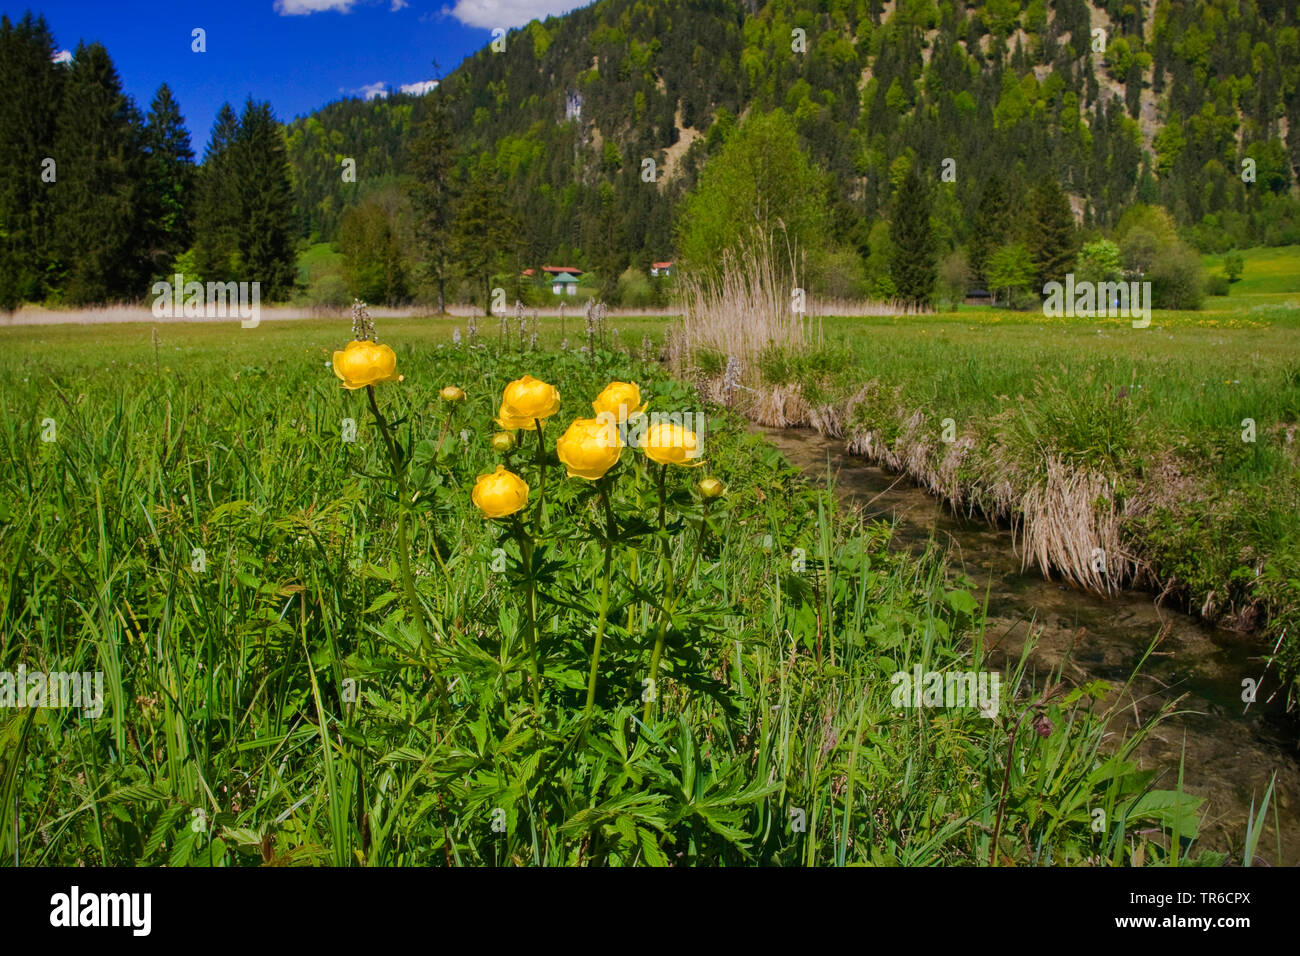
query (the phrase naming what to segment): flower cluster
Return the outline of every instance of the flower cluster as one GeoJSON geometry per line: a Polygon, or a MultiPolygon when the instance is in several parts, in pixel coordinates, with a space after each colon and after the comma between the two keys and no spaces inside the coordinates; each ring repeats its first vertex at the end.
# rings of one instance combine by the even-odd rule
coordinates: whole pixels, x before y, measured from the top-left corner
{"type": "MultiPolygon", "coordinates": [[[[625,424],[633,416],[642,414],[647,406],[636,383],[615,381],[608,384],[591,404],[596,417],[575,419],[556,442],[555,453],[566,469],[568,477],[596,481],[605,477],[620,461],[625,444],[616,425],[625,424]]],[[[533,431],[559,411],[562,399],[556,387],[526,374],[505,386],[496,422],[505,431],[492,437],[493,448],[504,453],[515,447],[514,430],[533,431]]],[[[489,518],[508,517],[526,506],[530,487],[523,479],[499,465],[494,472],[479,476],[471,496],[475,505],[489,518]]],[[[661,465],[696,467],[704,462],[695,459],[700,442],[695,432],[676,423],[651,424],[639,446],[649,459],[661,465]]]]}
{"type": "MultiPolygon", "coordinates": [[[[643,546],[621,532],[614,505],[614,484],[625,447],[641,448],[648,461],[658,465],[658,533],[663,583],[647,686],[654,686],[671,616],[680,598],[670,553],[676,529],[665,524],[665,484],[669,466],[690,467],[701,465],[699,436],[689,427],[670,421],[646,424],[646,406],[636,382],[612,381],[592,401],[592,416],[575,418],[554,443],[554,454],[570,477],[594,483],[595,500],[603,518],[593,529],[604,554],[599,610],[592,646],[585,715],[591,717],[598,680],[601,644],[609,617],[612,560],[616,545],[643,546]]],[[[520,431],[536,434],[536,459],[529,478],[537,483],[536,502],[528,480],[501,463],[492,472],[479,475],[469,494],[473,505],[488,519],[502,520],[519,547],[525,618],[524,645],[532,663],[531,688],[534,714],[540,714],[544,651],[539,652],[538,573],[534,557],[540,541],[547,535],[546,488],[548,452],[543,426],[562,408],[559,389],[529,374],[505,386],[495,420],[501,430],[491,437],[491,448],[503,456],[518,450],[520,431]],[[527,524],[519,513],[533,504],[527,524]]],[[[367,389],[371,410],[389,456],[397,500],[403,503],[398,516],[398,558],[412,624],[427,652],[434,647],[410,569],[408,524],[412,519],[411,504],[418,497],[407,482],[406,463],[390,423],[375,399],[374,385],[401,380],[392,348],[380,344],[362,302],[354,311],[354,339],[333,356],[332,368],[345,389],[367,389]]],[[[708,505],[727,490],[717,478],[707,477],[698,484],[702,510],[694,551],[685,578],[693,573],[707,528],[708,505]]],[[[447,412],[436,447],[442,448],[455,408],[467,400],[461,387],[448,384],[438,392],[447,412]]],[[[445,712],[449,706],[449,689],[441,677],[434,675],[445,712]]],[[[435,544],[434,552],[451,588],[452,577],[435,544]]],[[[648,721],[653,695],[645,697],[648,721]]]]}

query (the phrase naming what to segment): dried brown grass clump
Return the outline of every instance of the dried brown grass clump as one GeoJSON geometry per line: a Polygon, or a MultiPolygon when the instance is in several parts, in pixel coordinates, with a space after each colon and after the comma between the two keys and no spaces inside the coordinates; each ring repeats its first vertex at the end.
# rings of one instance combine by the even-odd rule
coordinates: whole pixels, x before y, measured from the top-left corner
{"type": "Polygon", "coordinates": [[[675,374],[689,376],[698,366],[699,353],[708,352],[739,367],[742,380],[753,380],[759,358],[765,350],[774,347],[796,353],[821,344],[821,323],[804,312],[796,311],[800,269],[796,251],[787,247],[784,262],[773,236],[755,235],[738,249],[724,250],[717,272],[684,272],[680,280],[679,296],[682,319],[669,335],[669,362],[675,374]]]}
{"type": "Polygon", "coordinates": [[[901,316],[933,315],[934,311],[931,307],[911,305],[901,300],[858,300],[839,298],[819,298],[810,304],[810,311],[822,316],[857,317],[901,316]]]}
{"type": "Polygon", "coordinates": [[[836,439],[842,439],[844,419],[846,409],[831,403],[824,403],[810,408],[808,412],[808,422],[819,434],[836,439]]]}
{"type": "Polygon", "coordinates": [[[1053,567],[1067,579],[1090,591],[1109,594],[1119,590],[1137,571],[1137,562],[1122,547],[1119,532],[1120,523],[1111,481],[1098,472],[1071,467],[1058,457],[1047,459],[1045,477],[1031,486],[1021,499],[1020,510],[1023,518],[1019,533],[1024,568],[1035,562],[1045,574],[1053,567]]]}
{"type": "Polygon", "coordinates": [[[809,406],[803,398],[798,383],[773,386],[760,386],[753,391],[748,407],[749,417],[758,424],[768,427],[797,427],[809,424],[809,406]]]}
{"type": "Polygon", "coordinates": [[[1057,458],[1047,461],[1041,474],[1030,474],[994,453],[976,456],[977,438],[971,434],[959,435],[953,442],[943,442],[941,428],[918,409],[894,408],[894,421],[850,428],[860,404],[878,387],[873,383],[862,388],[842,406],[791,408],[792,387],[763,389],[756,416],[763,425],[809,424],[827,437],[844,438],[847,452],[909,477],[957,511],[993,522],[1010,521],[1024,568],[1036,565],[1045,576],[1055,572],[1084,589],[1103,594],[1113,593],[1142,574],[1142,564],[1124,548],[1120,534],[1121,517],[1110,480],[1101,473],[1081,470],[1057,458]],[[885,442],[886,424],[896,437],[885,442]]]}

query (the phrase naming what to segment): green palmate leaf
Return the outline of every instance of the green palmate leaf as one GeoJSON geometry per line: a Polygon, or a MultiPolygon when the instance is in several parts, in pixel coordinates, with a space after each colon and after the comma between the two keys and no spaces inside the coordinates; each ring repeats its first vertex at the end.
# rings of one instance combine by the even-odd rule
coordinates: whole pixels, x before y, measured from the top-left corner
{"type": "Polygon", "coordinates": [[[1151,820],[1172,831],[1176,830],[1183,838],[1194,839],[1199,830],[1200,816],[1198,811],[1204,800],[1190,794],[1166,790],[1155,790],[1144,794],[1123,809],[1126,820],[1131,823],[1141,820],[1151,820]]]}
{"type": "Polygon", "coordinates": [[[666,867],[671,865],[668,858],[659,847],[655,834],[649,830],[638,828],[636,831],[639,843],[647,863],[653,867],[666,867]]]}
{"type": "Polygon", "coordinates": [[[400,593],[396,591],[389,591],[376,598],[366,609],[364,613],[368,615],[373,614],[378,612],[400,598],[400,593]]]}

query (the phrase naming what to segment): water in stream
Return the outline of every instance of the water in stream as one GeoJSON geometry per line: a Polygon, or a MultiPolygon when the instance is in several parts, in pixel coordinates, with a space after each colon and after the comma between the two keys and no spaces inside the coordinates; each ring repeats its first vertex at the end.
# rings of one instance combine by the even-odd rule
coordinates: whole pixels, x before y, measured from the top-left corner
{"type": "MultiPolygon", "coordinates": [[[[843,445],[809,430],[756,428],[813,479],[832,479],[839,498],[863,510],[865,517],[895,522],[895,544],[920,551],[933,539],[947,550],[950,567],[969,576],[978,599],[988,592],[986,643],[996,648],[995,663],[1018,659],[1026,637],[1036,635],[1029,666],[1038,686],[1059,666],[1067,683],[1104,679],[1120,692],[1155,636],[1166,633],[1125,695],[1126,712],[1143,720],[1169,701],[1178,700],[1178,712],[1157,726],[1137,752],[1143,766],[1161,771],[1156,787],[1175,788],[1180,758],[1184,760],[1184,790],[1203,798],[1202,845],[1239,854],[1253,800],[1257,808],[1274,774],[1283,865],[1300,865],[1300,735],[1295,721],[1283,713],[1281,694],[1267,702],[1279,685],[1271,669],[1265,674],[1264,650],[1255,642],[1236,633],[1205,626],[1189,615],[1156,606],[1150,595],[1131,591],[1105,599],[1044,578],[1034,567],[1023,571],[1010,530],[993,528],[977,520],[963,520],[904,476],[892,475],[844,452],[843,445]],[[1242,701],[1242,679],[1262,677],[1256,702],[1248,706],[1242,701]]],[[[1256,852],[1258,862],[1279,863],[1273,807],[1256,852]]]]}

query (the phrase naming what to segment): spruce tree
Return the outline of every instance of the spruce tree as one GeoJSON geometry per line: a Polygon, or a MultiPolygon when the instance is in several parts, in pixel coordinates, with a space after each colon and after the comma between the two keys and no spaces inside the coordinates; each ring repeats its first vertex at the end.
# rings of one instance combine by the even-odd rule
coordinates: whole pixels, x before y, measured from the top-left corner
{"type": "Polygon", "coordinates": [[[893,248],[890,272],[899,298],[909,305],[924,306],[930,303],[937,275],[936,243],[930,220],[931,198],[928,184],[923,182],[913,161],[896,192],[890,228],[890,237],[893,248]]]}
{"type": "Polygon", "coordinates": [[[230,153],[233,187],[238,197],[237,245],[242,280],[261,282],[261,298],[272,301],[284,300],[292,291],[296,275],[295,238],[299,233],[292,203],[290,173],[282,128],[275,119],[269,103],[250,100],[246,103],[230,153]]]}
{"type": "Polygon", "coordinates": [[[49,174],[45,159],[53,158],[57,116],[65,68],[52,62],[56,46],[45,19],[27,14],[16,25],[6,17],[0,17],[0,120],[0,232],[0,309],[11,310],[23,301],[40,299],[48,292],[47,277],[54,251],[52,247],[53,196],[57,183],[47,182],[42,175],[57,175],[57,164],[49,174]]]}
{"type": "Polygon", "coordinates": [[[1007,188],[1001,175],[992,175],[984,182],[972,227],[969,251],[969,259],[972,270],[985,287],[989,287],[987,266],[989,258],[994,252],[1010,241],[1013,224],[1013,214],[1007,188]]]}
{"type": "Polygon", "coordinates": [[[1078,250],[1078,243],[1074,217],[1066,194],[1054,178],[1049,177],[1040,181],[1031,193],[1028,244],[1033,255],[1039,287],[1051,281],[1061,282],[1074,265],[1078,250]]]}
{"type": "Polygon", "coordinates": [[[451,229],[454,200],[452,174],[455,155],[451,125],[444,92],[438,87],[424,97],[425,111],[409,150],[407,168],[415,180],[411,193],[416,222],[416,235],[424,255],[427,270],[437,289],[439,314],[446,312],[446,286],[452,271],[452,242],[451,229]]]}
{"type": "Polygon", "coordinates": [[[194,155],[179,107],[168,86],[164,84],[159,87],[151,104],[144,132],[144,141],[147,154],[145,199],[148,211],[147,231],[151,264],[155,275],[166,274],[177,256],[188,248],[190,240],[190,212],[195,174],[194,155]]]}
{"type": "Polygon", "coordinates": [[[58,119],[54,153],[58,179],[55,191],[55,225],[59,254],[65,274],[64,295],[69,302],[77,304],[132,300],[146,298],[149,273],[146,257],[142,201],[144,161],[142,122],[134,103],[123,93],[117,71],[103,45],[79,45],[67,79],[58,119]]]}
{"type": "Polygon", "coordinates": [[[236,189],[232,150],[239,131],[238,117],[228,102],[218,112],[198,178],[196,207],[194,219],[195,257],[200,280],[225,281],[236,279],[239,268],[238,257],[239,197],[236,189]]]}
{"type": "Polygon", "coordinates": [[[453,242],[453,260],[459,263],[465,276],[483,290],[485,314],[490,310],[491,276],[504,257],[514,250],[520,242],[521,229],[517,217],[507,203],[503,186],[495,171],[484,160],[473,171],[469,181],[461,192],[452,226],[453,242]]]}

